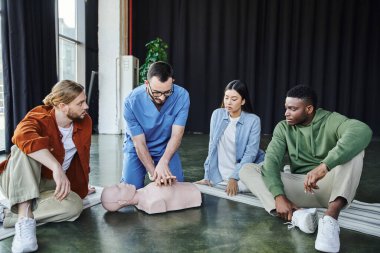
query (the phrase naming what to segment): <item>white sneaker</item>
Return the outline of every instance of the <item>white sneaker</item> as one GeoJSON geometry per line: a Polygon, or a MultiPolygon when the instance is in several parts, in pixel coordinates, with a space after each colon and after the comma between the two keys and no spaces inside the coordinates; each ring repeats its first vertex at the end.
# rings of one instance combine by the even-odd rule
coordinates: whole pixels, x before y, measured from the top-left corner
{"type": "Polygon", "coordinates": [[[12,245],[12,253],[31,252],[36,251],[38,248],[36,236],[36,223],[35,219],[23,217],[18,220],[18,221],[15,225],[15,234],[12,245]]]}
{"type": "Polygon", "coordinates": [[[330,216],[325,215],[324,217],[319,219],[319,225],[317,237],[315,243],[315,249],[325,252],[339,252],[340,247],[340,243],[339,234],[340,230],[339,226],[338,221],[333,218],[330,216]]]}
{"type": "Polygon", "coordinates": [[[300,209],[293,212],[292,220],[289,225],[288,228],[290,229],[295,227],[299,227],[299,229],[305,233],[314,233],[317,227],[317,218],[318,220],[317,212],[316,208],[310,208],[308,209],[300,209]]]}
{"type": "Polygon", "coordinates": [[[0,222],[1,224],[4,220],[5,216],[5,210],[7,209],[4,205],[0,204],[0,222]]]}

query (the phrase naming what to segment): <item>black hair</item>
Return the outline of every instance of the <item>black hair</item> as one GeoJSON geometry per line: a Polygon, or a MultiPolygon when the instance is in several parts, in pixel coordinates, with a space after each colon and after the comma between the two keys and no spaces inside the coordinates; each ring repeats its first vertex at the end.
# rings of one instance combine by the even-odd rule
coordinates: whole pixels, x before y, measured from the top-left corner
{"type": "Polygon", "coordinates": [[[166,82],[169,78],[173,77],[173,70],[170,64],[167,63],[162,61],[158,61],[150,65],[147,75],[147,80],[149,80],[154,77],[156,77],[158,78],[160,82],[166,82]]]}
{"type": "Polygon", "coordinates": [[[287,97],[290,97],[302,99],[303,101],[312,105],[316,108],[318,101],[318,100],[317,96],[315,92],[311,87],[303,85],[297,85],[290,89],[287,93],[287,97]]]}
{"type": "MultiPolygon", "coordinates": [[[[227,84],[224,91],[225,92],[228,90],[234,90],[239,93],[239,94],[245,101],[244,105],[242,105],[242,111],[244,111],[249,113],[253,113],[253,109],[252,104],[250,100],[248,89],[245,83],[239,80],[234,80],[227,84]]],[[[221,107],[224,108],[224,100],[222,100],[222,102],[221,107]]]]}

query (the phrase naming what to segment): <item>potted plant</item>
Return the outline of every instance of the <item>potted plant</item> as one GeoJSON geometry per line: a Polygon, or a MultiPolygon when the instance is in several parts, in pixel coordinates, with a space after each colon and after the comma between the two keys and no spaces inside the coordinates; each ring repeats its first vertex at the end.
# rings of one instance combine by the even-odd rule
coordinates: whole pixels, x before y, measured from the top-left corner
{"type": "Polygon", "coordinates": [[[163,61],[167,62],[168,58],[168,52],[167,54],[168,45],[160,38],[156,38],[156,39],[149,42],[145,45],[148,50],[145,62],[140,68],[139,72],[139,76],[140,84],[144,82],[144,80],[146,80],[149,67],[152,63],[159,61],[163,61]]]}

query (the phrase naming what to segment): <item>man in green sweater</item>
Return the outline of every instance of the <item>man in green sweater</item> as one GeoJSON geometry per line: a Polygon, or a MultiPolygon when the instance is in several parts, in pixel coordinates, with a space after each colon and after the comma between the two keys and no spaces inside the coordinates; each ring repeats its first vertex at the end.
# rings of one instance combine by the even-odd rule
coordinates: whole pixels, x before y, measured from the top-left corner
{"type": "Polygon", "coordinates": [[[341,210],[348,207],[354,198],[359,183],[363,165],[364,150],[370,142],[372,135],[372,131],[367,125],[360,121],[348,118],[338,113],[316,108],[317,102],[317,96],[310,87],[298,85],[289,90],[285,102],[285,120],[278,123],[274,130],[272,139],[267,149],[264,165],[248,164],[241,169],[240,176],[242,181],[261,201],[268,212],[290,222],[290,227],[299,227],[301,231],[308,233],[314,233],[318,224],[318,232],[315,244],[315,249],[326,252],[338,252],[340,247],[338,217],[341,210]],[[284,156],[287,152],[290,162],[290,171],[282,170],[284,156]],[[324,216],[317,221],[316,207],[327,208],[324,216]]]}

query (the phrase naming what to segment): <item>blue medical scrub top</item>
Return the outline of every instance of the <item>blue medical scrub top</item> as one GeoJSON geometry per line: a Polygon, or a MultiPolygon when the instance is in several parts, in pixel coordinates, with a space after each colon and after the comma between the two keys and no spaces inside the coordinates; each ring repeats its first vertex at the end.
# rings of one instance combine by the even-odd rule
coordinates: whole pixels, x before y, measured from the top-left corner
{"type": "Polygon", "coordinates": [[[123,149],[124,153],[129,152],[136,152],[132,140],[132,136],[143,134],[145,135],[146,143],[149,151],[152,156],[162,156],[164,152],[171,135],[173,125],[185,126],[187,120],[190,103],[188,92],[183,88],[174,84],[173,87],[173,94],[167,98],[160,111],[159,112],[150,97],[146,91],[146,86],[142,85],[134,89],[124,101],[124,118],[126,121],[126,134],[123,149]]]}

